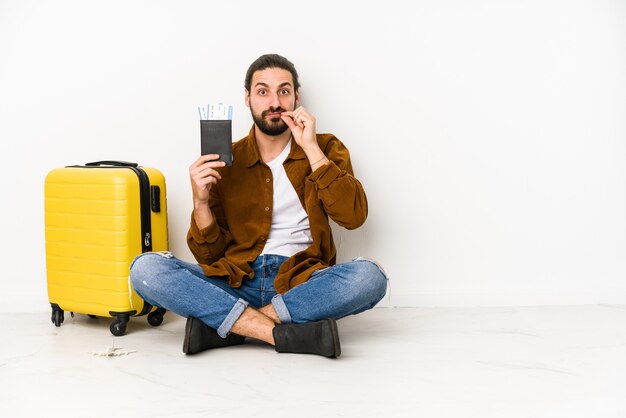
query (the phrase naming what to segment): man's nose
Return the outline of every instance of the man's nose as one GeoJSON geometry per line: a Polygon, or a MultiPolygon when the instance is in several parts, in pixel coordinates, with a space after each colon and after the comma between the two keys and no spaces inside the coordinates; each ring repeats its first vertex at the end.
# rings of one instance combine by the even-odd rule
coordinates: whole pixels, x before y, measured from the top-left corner
{"type": "Polygon", "coordinates": [[[270,98],[270,105],[271,107],[276,108],[280,106],[280,104],[279,95],[276,93],[271,93],[270,98]]]}

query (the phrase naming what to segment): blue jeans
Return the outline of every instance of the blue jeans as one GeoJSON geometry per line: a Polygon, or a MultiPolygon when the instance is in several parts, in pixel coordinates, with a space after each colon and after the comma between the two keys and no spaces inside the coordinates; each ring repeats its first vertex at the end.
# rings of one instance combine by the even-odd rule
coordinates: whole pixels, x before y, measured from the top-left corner
{"type": "Polygon", "coordinates": [[[185,317],[194,316],[216,330],[221,337],[225,338],[246,307],[260,308],[271,303],[282,323],[304,323],[330,318],[337,319],[371,309],[385,296],[387,285],[387,279],[384,273],[374,262],[361,258],[314,272],[308,281],[293,288],[282,295],[276,293],[273,282],[280,266],[288,257],[277,255],[261,255],[251,264],[255,278],[243,282],[241,288],[231,288],[224,279],[206,276],[199,265],[182,261],[167,252],[159,253],[146,253],[136,257],[131,265],[130,279],[135,290],[146,302],[166,309],[185,317]]]}

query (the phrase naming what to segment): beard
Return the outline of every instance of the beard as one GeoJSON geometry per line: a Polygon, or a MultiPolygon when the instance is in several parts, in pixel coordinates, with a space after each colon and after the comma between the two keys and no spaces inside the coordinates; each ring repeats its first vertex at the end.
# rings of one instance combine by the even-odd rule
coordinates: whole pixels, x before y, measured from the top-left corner
{"type": "Polygon", "coordinates": [[[280,135],[285,132],[288,128],[287,124],[279,117],[281,116],[269,119],[266,119],[266,115],[271,113],[278,112],[283,112],[286,110],[280,107],[275,108],[271,107],[260,114],[255,113],[251,105],[250,108],[251,114],[254,122],[264,134],[271,136],[276,136],[280,135]]]}

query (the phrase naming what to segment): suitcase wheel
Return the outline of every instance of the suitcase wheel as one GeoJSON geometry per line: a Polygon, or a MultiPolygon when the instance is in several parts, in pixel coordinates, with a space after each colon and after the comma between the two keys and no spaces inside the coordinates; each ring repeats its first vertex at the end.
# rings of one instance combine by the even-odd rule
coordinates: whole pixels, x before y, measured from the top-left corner
{"type": "Polygon", "coordinates": [[[58,305],[54,304],[52,304],[52,311],[51,318],[52,324],[53,322],[56,327],[60,327],[61,325],[64,321],[64,312],[58,305]]]}
{"type": "Polygon", "coordinates": [[[61,325],[64,321],[64,311],[60,310],[57,310],[52,312],[52,321],[55,325],[56,327],[60,327],[61,325]]]}
{"type": "Polygon", "coordinates": [[[116,320],[111,323],[110,328],[110,332],[115,336],[122,336],[125,334],[128,322],[129,322],[129,315],[118,315],[116,320]]]}
{"type": "Polygon", "coordinates": [[[148,314],[147,320],[150,325],[155,327],[161,325],[163,321],[166,310],[162,308],[158,308],[157,310],[148,314]]]}

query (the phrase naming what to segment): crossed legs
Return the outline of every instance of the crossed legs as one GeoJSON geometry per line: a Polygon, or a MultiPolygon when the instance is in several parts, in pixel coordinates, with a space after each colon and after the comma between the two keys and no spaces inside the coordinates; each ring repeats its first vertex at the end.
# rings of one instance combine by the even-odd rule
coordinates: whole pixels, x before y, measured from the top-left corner
{"type": "MultiPolygon", "coordinates": [[[[224,280],[205,276],[203,271],[198,265],[184,262],[175,258],[169,253],[148,253],[137,257],[131,266],[131,281],[138,294],[149,303],[165,308],[186,317],[197,318],[214,334],[219,346],[223,346],[217,337],[226,339],[230,333],[241,336],[254,338],[275,346],[277,351],[295,350],[293,343],[305,334],[326,333],[332,337],[322,349],[336,357],[339,351],[338,337],[334,319],[361,312],[374,306],[385,295],[387,279],[379,267],[371,261],[360,259],[314,272],[309,281],[294,288],[283,295],[276,295],[273,289],[273,276],[263,279],[266,283],[261,282],[259,289],[274,295],[271,303],[262,304],[254,294],[247,294],[248,286],[243,289],[232,289],[224,280]],[[251,307],[251,302],[259,308],[251,307]]],[[[268,260],[276,259],[273,267],[276,272],[284,258],[279,256],[269,256],[268,260]]],[[[306,345],[312,343],[307,336],[306,345]]],[[[202,328],[195,324],[194,329],[202,328]]]]}
{"type": "Polygon", "coordinates": [[[276,324],[281,323],[272,305],[265,306],[258,310],[248,306],[231,328],[231,332],[242,336],[249,337],[260,340],[272,345],[275,345],[273,334],[273,330],[276,324]]]}

